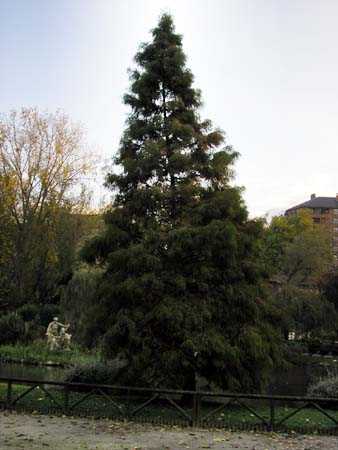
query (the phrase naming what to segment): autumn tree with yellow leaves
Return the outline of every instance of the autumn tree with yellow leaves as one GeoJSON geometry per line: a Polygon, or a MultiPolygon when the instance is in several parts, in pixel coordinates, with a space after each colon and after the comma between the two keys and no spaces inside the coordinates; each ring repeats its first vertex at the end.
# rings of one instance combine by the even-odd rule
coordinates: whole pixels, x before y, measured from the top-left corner
{"type": "Polygon", "coordinates": [[[57,286],[70,275],[71,267],[74,258],[76,242],[81,234],[81,215],[88,202],[88,193],[83,186],[84,176],[90,168],[90,158],[85,149],[82,130],[71,122],[61,111],[54,114],[40,112],[36,109],[30,108],[12,112],[8,115],[0,117],[0,256],[0,299],[2,304],[11,307],[29,303],[52,302],[57,294],[57,286]]]}

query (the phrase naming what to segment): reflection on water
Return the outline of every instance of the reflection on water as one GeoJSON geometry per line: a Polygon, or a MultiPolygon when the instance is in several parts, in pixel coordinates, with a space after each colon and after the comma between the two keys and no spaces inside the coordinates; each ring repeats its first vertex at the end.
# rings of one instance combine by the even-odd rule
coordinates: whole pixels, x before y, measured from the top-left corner
{"type": "MultiPolygon", "coordinates": [[[[300,366],[292,366],[284,371],[276,371],[271,374],[270,381],[267,393],[278,395],[306,395],[308,385],[312,382],[317,380],[321,377],[326,376],[330,373],[334,373],[338,374],[338,362],[335,358],[315,357],[311,357],[309,362],[300,366]]],[[[63,381],[63,377],[65,372],[65,368],[42,366],[36,366],[14,363],[0,363],[0,377],[24,378],[28,379],[46,381],[63,381]]]]}
{"type": "Polygon", "coordinates": [[[37,366],[15,363],[0,363],[0,377],[4,377],[28,379],[46,381],[63,381],[63,376],[65,369],[60,367],[42,366],[37,366]]]}

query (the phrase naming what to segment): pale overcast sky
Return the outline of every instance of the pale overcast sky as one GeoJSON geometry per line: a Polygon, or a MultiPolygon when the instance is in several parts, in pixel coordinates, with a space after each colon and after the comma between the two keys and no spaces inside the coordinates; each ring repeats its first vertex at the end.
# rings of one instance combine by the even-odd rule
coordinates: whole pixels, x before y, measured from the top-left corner
{"type": "MultiPolygon", "coordinates": [[[[242,155],[236,166],[236,183],[246,187],[245,197],[251,216],[261,215],[271,210],[282,210],[307,199],[314,191],[317,195],[334,196],[338,190],[338,60],[337,55],[338,33],[338,0],[73,0],[0,0],[0,113],[25,106],[35,106],[52,111],[60,107],[75,121],[81,122],[87,130],[88,139],[103,160],[111,157],[117,148],[127,110],[122,104],[122,96],[128,86],[127,68],[132,66],[133,57],[140,43],[150,39],[149,30],[155,26],[161,12],[170,12],[174,17],[177,31],[184,35],[184,49],[188,57],[188,64],[195,76],[195,86],[201,89],[204,101],[203,116],[212,119],[215,125],[225,130],[229,141],[242,155]]],[[[102,178],[98,178],[96,197],[103,195],[102,178]]]]}

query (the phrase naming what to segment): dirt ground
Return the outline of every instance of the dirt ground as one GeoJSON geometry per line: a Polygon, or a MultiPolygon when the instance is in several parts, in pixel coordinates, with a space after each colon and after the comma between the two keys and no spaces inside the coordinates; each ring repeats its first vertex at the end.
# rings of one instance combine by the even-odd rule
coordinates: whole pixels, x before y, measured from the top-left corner
{"type": "Polygon", "coordinates": [[[140,425],[132,423],[119,423],[106,420],[96,420],[36,415],[28,415],[12,413],[0,412],[0,450],[45,450],[49,448],[53,450],[160,450],[197,449],[230,450],[234,449],[245,450],[284,450],[288,449],[299,450],[338,450],[338,437],[324,437],[295,435],[288,435],[248,433],[235,433],[219,430],[181,429],[177,427],[156,427],[148,425],[140,425]]]}

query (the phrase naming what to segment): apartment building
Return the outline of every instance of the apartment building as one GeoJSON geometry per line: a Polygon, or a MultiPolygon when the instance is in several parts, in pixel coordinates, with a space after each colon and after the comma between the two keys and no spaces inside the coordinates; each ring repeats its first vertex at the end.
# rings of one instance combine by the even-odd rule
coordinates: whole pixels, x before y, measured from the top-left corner
{"type": "Polygon", "coordinates": [[[333,253],[338,260],[338,194],[334,197],[317,197],[316,194],[312,194],[309,200],[286,210],[285,215],[297,214],[301,210],[305,209],[311,211],[314,224],[325,226],[328,230],[332,238],[332,245],[333,253]]]}

